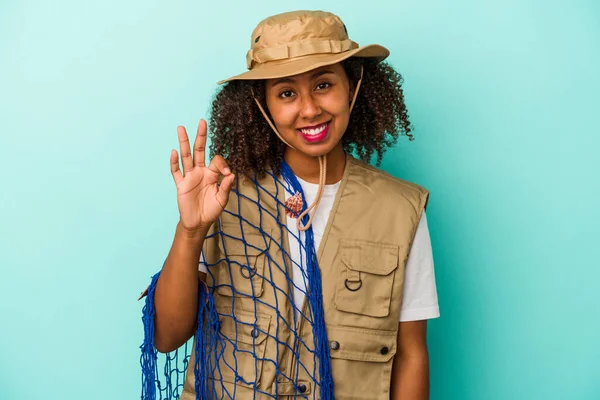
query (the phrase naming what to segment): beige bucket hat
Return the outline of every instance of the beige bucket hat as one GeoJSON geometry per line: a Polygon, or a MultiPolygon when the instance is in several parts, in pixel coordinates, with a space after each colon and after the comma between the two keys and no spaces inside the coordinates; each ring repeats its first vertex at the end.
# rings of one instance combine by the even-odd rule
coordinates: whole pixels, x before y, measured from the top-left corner
{"type": "Polygon", "coordinates": [[[236,80],[273,79],[298,74],[323,66],[334,64],[350,57],[374,57],[380,62],[389,56],[389,51],[383,46],[376,44],[360,46],[349,38],[346,26],[338,16],[329,12],[319,11],[299,10],[271,16],[261,21],[254,30],[251,37],[251,46],[246,55],[247,72],[219,81],[218,84],[236,80]]]}

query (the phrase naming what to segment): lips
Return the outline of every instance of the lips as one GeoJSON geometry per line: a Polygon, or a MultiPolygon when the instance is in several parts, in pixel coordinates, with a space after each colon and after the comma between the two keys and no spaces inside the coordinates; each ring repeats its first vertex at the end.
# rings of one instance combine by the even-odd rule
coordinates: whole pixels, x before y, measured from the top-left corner
{"type": "Polygon", "coordinates": [[[314,143],[322,141],[326,138],[330,127],[330,122],[326,122],[328,123],[321,124],[310,128],[306,128],[298,129],[297,130],[304,140],[311,143],[314,143]]]}

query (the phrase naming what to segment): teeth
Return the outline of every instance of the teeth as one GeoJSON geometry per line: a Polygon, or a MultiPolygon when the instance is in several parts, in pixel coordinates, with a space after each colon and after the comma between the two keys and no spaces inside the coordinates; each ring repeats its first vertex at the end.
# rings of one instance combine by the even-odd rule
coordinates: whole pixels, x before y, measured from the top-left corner
{"type": "Polygon", "coordinates": [[[319,127],[314,129],[300,129],[302,133],[306,134],[307,135],[316,135],[322,132],[326,128],[327,124],[327,122],[319,127]]]}

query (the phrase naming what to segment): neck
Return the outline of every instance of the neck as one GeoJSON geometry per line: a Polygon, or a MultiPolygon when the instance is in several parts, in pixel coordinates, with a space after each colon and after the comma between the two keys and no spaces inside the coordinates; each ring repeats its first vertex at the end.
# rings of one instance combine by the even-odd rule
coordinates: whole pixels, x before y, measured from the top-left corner
{"type": "MultiPolygon", "coordinates": [[[[297,150],[288,147],[284,155],[285,160],[296,176],[305,181],[312,183],[319,184],[320,167],[318,157],[307,155],[297,150]]],[[[345,153],[340,142],[331,152],[327,154],[327,165],[326,184],[334,184],[338,182],[342,179],[345,167],[345,162],[346,158],[345,153]]]]}

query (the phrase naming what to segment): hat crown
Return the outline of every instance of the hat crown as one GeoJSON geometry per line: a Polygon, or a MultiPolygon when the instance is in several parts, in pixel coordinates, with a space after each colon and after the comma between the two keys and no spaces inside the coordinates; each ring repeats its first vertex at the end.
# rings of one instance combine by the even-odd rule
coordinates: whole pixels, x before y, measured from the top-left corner
{"type": "Polygon", "coordinates": [[[286,45],[291,43],[309,39],[338,40],[348,40],[348,35],[344,24],[338,16],[332,13],[323,11],[317,11],[299,10],[270,16],[259,23],[252,33],[251,48],[256,51],[266,48],[286,45]]]}
{"type": "Polygon", "coordinates": [[[358,44],[349,39],[345,25],[339,17],[332,13],[323,11],[315,11],[303,10],[283,13],[271,16],[261,21],[254,30],[251,37],[251,47],[246,56],[248,70],[272,61],[282,61],[309,55],[339,53],[358,48],[358,44]]]}

